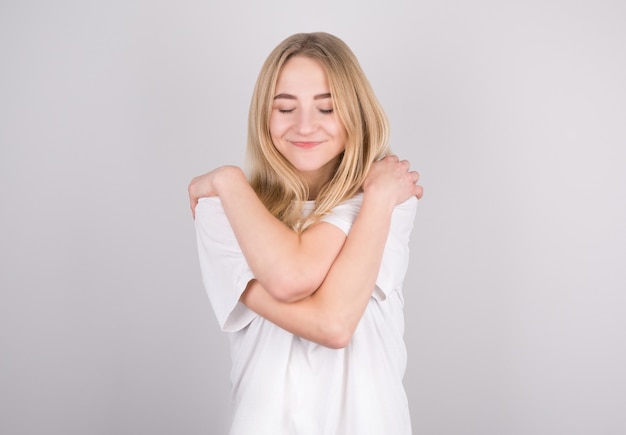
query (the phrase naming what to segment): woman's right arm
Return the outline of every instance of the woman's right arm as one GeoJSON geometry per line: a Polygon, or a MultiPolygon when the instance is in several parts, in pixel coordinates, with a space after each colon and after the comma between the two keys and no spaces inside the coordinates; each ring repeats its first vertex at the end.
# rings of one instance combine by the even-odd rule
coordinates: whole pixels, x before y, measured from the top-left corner
{"type": "Polygon", "coordinates": [[[421,196],[421,187],[415,185],[413,176],[407,171],[408,167],[397,161],[376,162],[364,186],[363,202],[345,243],[321,285],[310,297],[292,304],[277,300],[256,280],[251,280],[240,300],[258,314],[290,332],[301,337],[328,347],[337,348],[344,347],[350,340],[370,299],[380,268],[383,253],[391,222],[391,216],[395,206],[413,196],[421,196]]]}

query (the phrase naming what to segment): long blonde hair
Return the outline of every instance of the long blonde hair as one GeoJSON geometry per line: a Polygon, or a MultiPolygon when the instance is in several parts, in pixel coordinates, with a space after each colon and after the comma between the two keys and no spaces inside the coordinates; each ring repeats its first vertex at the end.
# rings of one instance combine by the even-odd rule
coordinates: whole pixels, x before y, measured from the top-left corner
{"type": "Polygon", "coordinates": [[[262,66],[254,90],[249,113],[247,154],[250,183],[263,203],[273,215],[292,228],[302,230],[320,219],[341,202],[355,195],[359,190],[373,162],[389,153],[389,126],[385,114],[355,56],[348,46],[340,39],[326,32],[294,34],[279,44],[270,54],[262,66]],[[289,59],[296,56],[304,56],[315,60],[321,64],[327,75],[335,111],[347,132],[345,148],[333,177],[320,191],[310,216],[302,217],[302,206],[308,198],[308,186],[300,174],[276,149],[271,139],[269,123],[277,80],[282,67],[289,59]]]}

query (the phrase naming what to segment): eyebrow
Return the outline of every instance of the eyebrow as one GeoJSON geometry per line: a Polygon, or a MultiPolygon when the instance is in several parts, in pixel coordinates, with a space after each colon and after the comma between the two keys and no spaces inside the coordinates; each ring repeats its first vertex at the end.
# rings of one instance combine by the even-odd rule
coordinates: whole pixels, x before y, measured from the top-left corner
{"type": "MultiPolygon", "coordinates": [[[[298,98],[295,96],[290,94],[284,93],[283,93],[276,95],[273,100],[282,99],[295,100],[298,98]]],[[[315,96],[314,95],[314,100],[317,100],[331,98],[331,94],[329,93],[325,93],[323,94],[319,94],[315,96]]]]}

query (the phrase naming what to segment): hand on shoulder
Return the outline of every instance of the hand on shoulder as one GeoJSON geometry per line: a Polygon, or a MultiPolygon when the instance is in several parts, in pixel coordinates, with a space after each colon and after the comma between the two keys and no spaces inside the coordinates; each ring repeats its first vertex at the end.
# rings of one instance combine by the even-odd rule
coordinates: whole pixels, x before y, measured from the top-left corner
{"type": "Polygon", "coordinates": [[[417,184],[420,174],[416,171],[411,171],[409,162],[406,160],[400,160],[396,155],[391,155],[373,163],[369,171],[363,184],[363,191],[366,193],[379,195],[392,201],[395,206],[414,196],[419,199],[423,196],[423,187],[417,184]]]}
{"type": "Polygon", "coordinates": [[[224,184],[233,182],[238,179],[245,180],[245,176],[239,167],[231,165],[225,165],[217,168],[202,175],[196,177],[192,179],[188,187],[188,193],[192,215],[195,219],[195,209],[199,199],[205,197],[220,196],[220,189],[224,184]]]}

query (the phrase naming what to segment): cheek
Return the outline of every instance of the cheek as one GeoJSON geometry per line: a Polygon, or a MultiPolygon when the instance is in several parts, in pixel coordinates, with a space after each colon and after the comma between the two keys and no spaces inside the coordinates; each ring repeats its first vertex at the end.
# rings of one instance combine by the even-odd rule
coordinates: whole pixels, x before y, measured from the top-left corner
{"type": "Polygon", "coordinates": [[[337,124],[335,127],[334,131],[334,135],[338,142],[340,142],[345,149],[345,144],[347,140],[347,132],[345,128],[341,124],[337,124]]]}
{"type": "Polygon", "coordinates": [[[288,125],[287,121],[284,117],[276,116],[270,116],[269,123],[269,127],[271,135],[279,137],[283,135],[287,129],[288,125]]]}
{"type": "Polygon", "coordinates": [[[338,118],[335,118],[330,124],[329,122],[328,128],[336,138],[341,139],[345,141],[345,139],[347,136],[346,130],[342,124],[343,123],[339,122],[338,118]]]}

